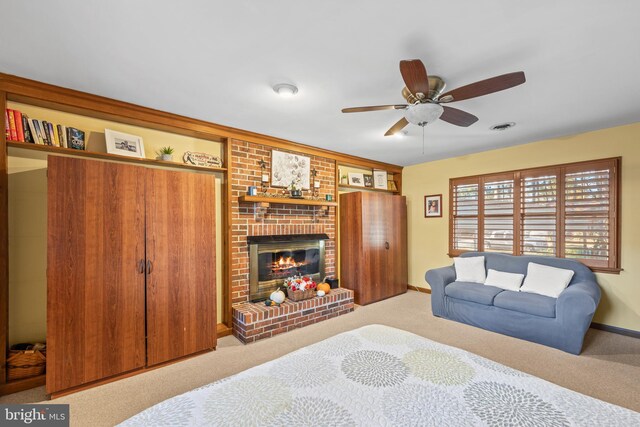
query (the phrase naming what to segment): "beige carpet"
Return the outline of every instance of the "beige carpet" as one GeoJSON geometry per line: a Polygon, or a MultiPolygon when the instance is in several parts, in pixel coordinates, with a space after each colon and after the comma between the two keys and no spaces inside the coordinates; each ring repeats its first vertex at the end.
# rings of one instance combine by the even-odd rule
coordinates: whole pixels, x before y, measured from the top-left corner
{"type": "MultiPolygon", "coordinates": [[[[406,330],[439,342],[464,349],[571,389],[640,412],[640,340],[596,330],[589,330],[583,354],[576,356],[543,346],[504,336],[447,320],[436,318],[431,315],[429,295],[410,291],[407,294],[364,307],[357,307],[353,313],[300,329],[249,345],[243,345],[233,337],[222,338],[216,351],[156,370],[57,399],[51,403],[69,403],[71,407],[71,425],[109,426],[115,424],[160,401],[275,358],[292,351],[336,334],[368,324],[379,323],[406,330]]],[[[33,390],[0,398],[0,403],[35,402],[44,399],[44,388],[33,390]]]]}

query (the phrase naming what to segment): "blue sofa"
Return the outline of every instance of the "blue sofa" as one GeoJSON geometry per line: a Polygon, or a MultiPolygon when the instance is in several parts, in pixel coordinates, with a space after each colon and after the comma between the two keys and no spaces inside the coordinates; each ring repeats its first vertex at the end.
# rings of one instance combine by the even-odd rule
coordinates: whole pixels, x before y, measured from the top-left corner
{"type": "Polygon", "coordinates": [[[569,285],[557,299],[532,293],[508,291],[495,287],[482,284],[466,282],[457,282],[455,268],[451,266],[430,270],[426,274],[426,279],[431,287],[431,299],[433,315],[440,317],[450,319],[503,334],[553,347],[574,354],[580,354],[584,337],[600,300],[601,293],[593,272],[583,264],[573,260],[550,257],[530,256],[515,256],[503,254],[483,252],[467,252],[462,257],[485,256],[485,268],[514,273],[526,274],[529,262],[560,268],[573,270],[575,273],[569,285]]]}

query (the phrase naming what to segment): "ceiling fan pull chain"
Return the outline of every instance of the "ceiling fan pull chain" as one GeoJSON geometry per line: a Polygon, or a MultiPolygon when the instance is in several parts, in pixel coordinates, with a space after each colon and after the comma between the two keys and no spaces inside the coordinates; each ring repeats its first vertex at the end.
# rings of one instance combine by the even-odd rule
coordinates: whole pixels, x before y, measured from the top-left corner
{"type": "Polygon", "coordinates": [[[422,155],[426,154],[425,153],[425,127],[423,124],[422,129],[422,143],[423,141],[422,148],[422,155]]]}

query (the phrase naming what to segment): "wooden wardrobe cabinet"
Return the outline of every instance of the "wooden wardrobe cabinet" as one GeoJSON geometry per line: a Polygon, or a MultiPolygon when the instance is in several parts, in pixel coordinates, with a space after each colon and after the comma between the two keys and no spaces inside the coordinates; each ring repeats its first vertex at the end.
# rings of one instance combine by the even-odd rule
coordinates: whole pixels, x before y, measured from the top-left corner
{"type": "Polygon", "coordinates": [[[46,388],[48,393],[54,393],[216,347],[215,257],[215,181],[212,175],[170,171],[123,164],[53,156],[49,156],[48,167],[47,366],[46,388]]]}
{"type": "Polygon", "coordinates": [[[353,290],[356,304],[364,305],[406,292],[408,281],[407,250],[406,200],[404,196],[367,192],[353,192],[340,195],[340,254],[341,286],[353,290]]]}

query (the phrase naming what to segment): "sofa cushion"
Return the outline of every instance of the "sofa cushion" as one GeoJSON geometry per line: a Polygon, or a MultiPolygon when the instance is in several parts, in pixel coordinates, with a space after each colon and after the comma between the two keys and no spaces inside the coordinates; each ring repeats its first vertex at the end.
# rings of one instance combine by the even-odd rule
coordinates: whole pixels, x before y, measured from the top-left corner
{"type": "Polygon", "coordinates": [[[524,274],[511,273],[498,271],[493,269],[489,269],[488,272],[487,277],[484,283],[486,285],[494,286],[506,290],[515,291],[519,291],[521,285],[524,278],[524,274]]]}
{"type": "Polygon", "coordinates": [[[492,305],[496,295],[503,291],[503,289],[497,287],[471,282],[460,282],[456,281],[456,282],[451,283],[445,287],[445,295],[453,298],[477,303],[485,305],[492,305]]]}
{"type": "Polygon", "coordinates": [[[543,317],[554,318],[556,314],[556,305],[557,299],[550,297],[536,294],[510,291],[504,291],[495,297],[493,301],[494,306],[506,309],[543,317]]]}
{"type": "Polygon", "coordinates": [[[464,258],[458,257],[453,259],[456,272],[456,281],[465,282],[484,283],[486,278],[485,261],[484,255],[478,257],[468,257],[464,258]]]}
{"type": "Polygon", "coordinates": [[[557,268],[530,262],[528,266],[527,274],[525,278],[524,283],[520,289],[521,292],[528,292],[547,296],[557,298],[560,294],[569,284],[574,274],[573,270],[557,268]]]}

